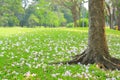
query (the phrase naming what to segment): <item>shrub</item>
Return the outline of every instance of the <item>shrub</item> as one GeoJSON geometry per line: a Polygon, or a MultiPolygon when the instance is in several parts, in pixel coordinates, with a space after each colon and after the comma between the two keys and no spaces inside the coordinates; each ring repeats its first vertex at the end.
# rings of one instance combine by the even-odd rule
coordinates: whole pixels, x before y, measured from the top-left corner
{"type": "Polygon", "coordinates": [[[70,28],[74,27],[74,23],[69,23],[68,22],[67,27],[70,28]]]}
{"type": "Polygon", "coordinates": [[[88,19],[87,18],[84,18],[80,19],[80,23],[78,19],[77,22],[78,23],[80,27],[88,27],[89,23],[88,19]]]}

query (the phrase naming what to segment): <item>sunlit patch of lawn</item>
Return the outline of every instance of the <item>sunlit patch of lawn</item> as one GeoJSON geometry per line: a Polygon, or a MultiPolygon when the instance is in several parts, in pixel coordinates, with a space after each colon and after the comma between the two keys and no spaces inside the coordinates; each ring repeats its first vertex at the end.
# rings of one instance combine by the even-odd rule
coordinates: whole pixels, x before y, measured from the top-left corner
{"type": "MultiPolygon", "coordinates": [[[[120,78],[120,71],[114,70],[116,71],[105,71],[100,69],[95,66],[97,65],[91,65],[85,66],[80,64],[76,65],[61,65],[63,64],[55,65],[49,65],[46,63],[55,62],[70,60],[72,56],[80,53],[87,47],[88,29],[89,28],[20,28],[16,27],[18,28],[0,28],[0,79],[17,80],[119,80],[120,78]]],[[[119,31],[111,30],[107,29],[106,34],[107,32],[107,39],[111,55],[112,55],[119,58],[120,46],[120,33],[119,31]]]]}

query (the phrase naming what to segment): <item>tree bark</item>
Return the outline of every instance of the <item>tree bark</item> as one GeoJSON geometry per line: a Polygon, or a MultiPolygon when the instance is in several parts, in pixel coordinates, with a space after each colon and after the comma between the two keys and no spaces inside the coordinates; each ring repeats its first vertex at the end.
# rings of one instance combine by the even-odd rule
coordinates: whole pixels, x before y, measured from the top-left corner
{"type": "Polygon", "coordinates": [[[74,3],[72,7],[71,8],[72,18],[73,16],[74,27],[78,27],[77,20],[79,16],[78,15],[77,6],[75,5],[78,5],[74,3]]]}

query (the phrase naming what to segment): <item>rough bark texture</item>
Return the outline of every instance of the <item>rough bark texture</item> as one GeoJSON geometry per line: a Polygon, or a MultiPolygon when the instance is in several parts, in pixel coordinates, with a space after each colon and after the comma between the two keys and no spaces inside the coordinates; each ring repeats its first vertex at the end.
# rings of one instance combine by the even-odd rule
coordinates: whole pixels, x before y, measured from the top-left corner
{"type": "Polygon", "coordinates": [[[89,33],[88,44],[88,48],[81,54],[77,54],[79,55],[74,56],[73,60],[68,61],[64,62],[59,62],[64,64],[68,63],[66,64],[75,64],[79,63],[87,65],[88,64],[94,64],[94,63],[98,65],[101,68],[113,70],[116,69],[120,70],[120,60],[112,57],[109,55],[107,43],[105,33],[105,25],[104,10],[104,0],[89,0],[89,24],[90,22],[89,29],[89,33]]]}

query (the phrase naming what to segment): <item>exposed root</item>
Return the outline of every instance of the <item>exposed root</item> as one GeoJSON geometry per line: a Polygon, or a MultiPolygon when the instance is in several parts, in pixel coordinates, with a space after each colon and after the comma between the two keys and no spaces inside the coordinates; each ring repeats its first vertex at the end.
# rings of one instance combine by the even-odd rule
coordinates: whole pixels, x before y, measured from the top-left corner
{"type": "Polygon", "coordinates": [[[85,50],[82,54],[75,55],[73,58],[73,60],[60,62],[52,63],[49,64],[71,64],[69,65],[74,64],[78,64],[79,63],[87,65],[88,64],[94,64],[94,63],[98,65],[96,66],[105,70],[117,70],[115,69],[120,70],[120,60],[109,56],[106,56],[99,54],[96,55],[95,52],[94,54],[92,50],[87,50],[89,49],[85,50]]]}
{"type": "Polygon", "coordinates": [[[98,60],[96,64],[102,64],[98,67],[105,69],[106,71],[106,69],[109,70],[116,70],[116,69],[120,70],[120,65],[115,63],[109,59],[107,59],[107,58],[103,56],[99,61],[98,60]],[[101,65],[102,65],[102,66],[101,67],[101,65]]]}
{"type": "Polygon", "coordinates": [[[115,63],[120,65],[120,59],[119,59],[112,57],[111,56],[110,60],[115,63]]]}

